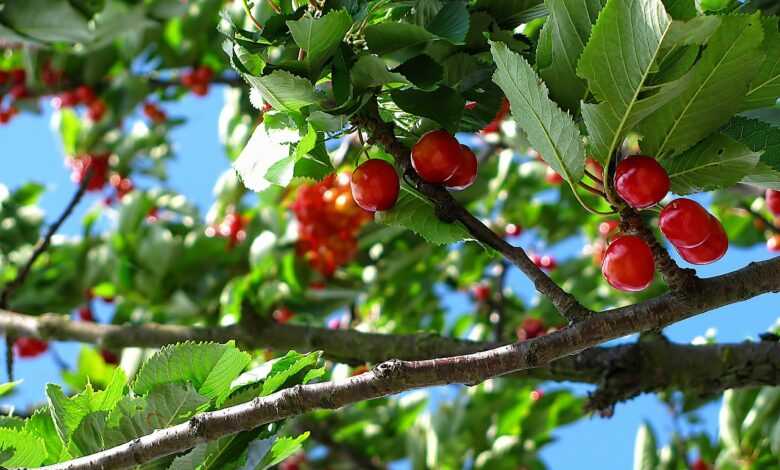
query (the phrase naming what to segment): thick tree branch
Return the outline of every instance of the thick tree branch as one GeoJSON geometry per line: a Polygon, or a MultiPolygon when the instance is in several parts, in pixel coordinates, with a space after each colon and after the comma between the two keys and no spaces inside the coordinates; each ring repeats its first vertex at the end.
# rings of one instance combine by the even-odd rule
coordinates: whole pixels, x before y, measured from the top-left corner
{"type": "Polygon", "coordinates": [[[530,340],[471,354],[417,361],[391,360],[380,364],[369,372],[344,380],[297,386],[226,409],[197,415],[185,423],[158,431],[125,444],[92,455],[44,468],[61,469],[126,468],[189,449],[198,444],[320,408],[335,409],[353,403],[385,396],[416,388],[455,383],[476,384],[489,378],[546,365],[557,359],[572,355],[603,342],[637,332],[658,329],[700,313],[767,293],[780,291],[780,257],[748,266],[735,272],[700,281],[698,290],[684,297],[668,294],[634,305],[606,311],[548,335],[530,340]]]}
{"type": "Polygon", "coordinates": [[[457,202],[444,187],[424,182],[412,168],[409,148],[395,138],[393,124],[383,121],[379,115],[376,101],[367,104],[361,114],[352,118],[354,124],[365,130],[373,141],[383,146],[388,153],[392,155],[407,180],[411,182],[419,192],[428,198],[434,205],[438,216],[443,220],[450,222],[460,222],[475,239],[494,249],[520,269],[533,283],[536,289],[550,300],[560,313],[571,323],[578,322],[588,317],[593,313],[584,307],[571,295],[558,286],[555,282],[533,263],[522,248],[510,245],[457,202]]]}

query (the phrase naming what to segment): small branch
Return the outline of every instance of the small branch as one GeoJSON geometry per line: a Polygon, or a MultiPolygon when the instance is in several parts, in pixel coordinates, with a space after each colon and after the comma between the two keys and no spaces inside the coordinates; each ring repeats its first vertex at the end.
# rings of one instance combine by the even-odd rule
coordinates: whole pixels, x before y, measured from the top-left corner
{"type": "Polygon", "coordinates": [[[248,17],[252,22],[258,29],[258,30],[262,30],[263,26],[256,20],[251,11],[250,5],[248,0],[242,0],[243,7],[245,12],[248,17]]]}
{"type": "Polygon", "coordinates": [[[754,210],[747,204],[741,204],[740,208],[746,211],[758,221],[762,222],[766,229],[770,230],[775,234],[780,234],[780,228],[777,227],[774,222],[769,220],[765,216],[758,212],[754,210]]]}
{"type": "Polygon", "coordinates": [[[434,204],[438,217],[447,222],[460,222],[475,239],[494,249],[515,265],[531,280],[538,291],[549,299],[564,318],[572,324],[589,317],[592,313],[578,302],[573,296],[563,290],[538,267],[530,259],[522,248],[513,246],[486,226],[458,203],[446,189],[439,185],[428,184],[421,179],[411,166],[410,150],[395,137],[393,124],[384,122],[380,117],[376,102],[372,101],[365,106],[363,113],[353,117],[353,123],[366,130],[373,141],[382,145],[388,153],[394,157],[405,179],[411,182],[416,189],[434,204]]]}
{"type": "Polygon", "coordinates": [[[650,230],[642,219],[639,213],[628,207],[623,207],[620,212],[621,220],[621,230],[627,233],[632,233],[643,239],[648,245],[652,251],[656,267],[663,277],[666,283],[673,292],[685,294],[695,287],[699,280],[694,269],[680,268],[671,257],[665,247],[660,244],[651,230],[650,230]]]}

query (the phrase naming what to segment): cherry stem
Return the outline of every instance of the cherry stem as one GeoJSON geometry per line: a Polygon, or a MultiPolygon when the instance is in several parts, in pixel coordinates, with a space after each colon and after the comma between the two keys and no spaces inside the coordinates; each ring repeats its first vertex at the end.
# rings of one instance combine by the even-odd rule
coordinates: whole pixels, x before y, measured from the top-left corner
{"type": "Polygon", "coordinates": [[[598,196],[606,198],[606,197],[605,193],[599,190],[598,189],[587,184],[582,182],[578,182],[579,186],[598,196]]]}
{"type": "MultiPolygon", "coordinates": [[[[245,12],[249,18],[259,30],[263,30],[263,27],[256,19],[253,15],[250,8],[248,0],[243,0],[242,3],[243,3],[243,7],[245,12]]],[[[272,5],[273,8],[273,3],[269,1],[270,2],[268,3],[272,5]]],[[[278,10],[277,13],[279,13],[278,10]]]]}
{"type": "Polygon", "coordinates": [[[597,176],[592,173],[587,169],[585,169],[585,174],[589,177],[595,182],[603,183],[603,179],[597,176]]]}

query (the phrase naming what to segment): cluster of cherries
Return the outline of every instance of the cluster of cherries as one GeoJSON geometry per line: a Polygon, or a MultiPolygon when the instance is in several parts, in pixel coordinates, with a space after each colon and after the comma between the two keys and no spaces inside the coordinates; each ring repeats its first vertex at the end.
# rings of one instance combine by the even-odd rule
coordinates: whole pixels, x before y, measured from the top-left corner
{"type": "Polygon", "coordinates": [[[52,99],[52,104],[55,109],[70,108],[80,105],[86,106],[87,116],[91,121],[96,122],[100,121],[103,117],[107,109],[106,104],[103,100],[97,97],[93,89],[87,85],[81,85],[74,89],[65,91],[59,94],[52,99]]]}
{"type": "Polygon", "coordinates": [[[19,68],[8,70],[0,70],[0,90],[6,90],[8,95],[11,99],[11,103],[3,109],[2,104],[3,91],[0,91],[0,125],[6,124],[18,114],[19,110],[15,105],[14,101],[28,96],[28,90],[25,83],[26,79],[26,73],[24,69],[19,68]]]}
{"type": "MultiPolygon", "coordinates": [[[[679,198],[668,204],[660,213],[659,228],[683,259],[693,264],[709,264],[721,258],[728,249],[728,239],[720,221],[699,204],[689,199],[679,198]]],[[[608,246],[603,257],[602,272],[608,283],[617,289],[625,291],[640,291],[651,285],[654,275],[654,264],[652,251],[643,239],[634,235],[619,235],[608,246]]],[[[646,156],[629,156],[617,165],[614,181],[617,193],[627,204],[636,209],[648,208],[660,202],[669,191],[670,181],[667,173],[654,158],[646,156]]]]}
{"type": "MultiPolygon", "coordinates": [[[[411,157],[412,166],[423,181],[433,184],[442,184],[449,189],[462,190],[471,185],[476,178],[478,166],[476,157],[469,147],[459,143],[452,134],[444,130],[435,130],[425,133],[412,148],[411,157]]],[[[351,188],[354,200],[362,208],[371,212],[389,210],[395,205],[399,191],[399,182],[397,173],[391,164],[383,160],[371,159],[358,166],[352,175],[351,188]]]]}
{"type": "MultiPolygon", "coordinates": [[[[291,206],[298,222],[298,239],[296,247],[298,255],[306,259],[310,266],[327,278],[331,277],[337,268],[349,262],[357,251],[357,234],[363,225],[372,219],[371,214],[360,207],[353,198],[355,176],[352,177],[352,191],[350,191],[350,175],[347,173],[331,174],[318,183],[303,185],[299,188],[295,199],[291,206]]],[[[397,179],[393,167],[382,160],[370,160],[364,164],[372,162],[382,162],[389,167],[397,185],[397,179]]]]}
{"type": "MultiPolygon", "coordinates": [[[[80,185],[89,175],[89,179],[86,184],[86,190],[93,192],[101,191],[109,182],[114,191],[117,199],[121,200],[123,197],[134,189],[134,185],[131,179],[118,173],[112,173],[110,167],[110,153],[106,152],[84,154],[76,157],[70,157],[66,159],[66,164],[71,170],[71,179],[75,184],[80,185]]],[[[112,197],[106,198],[106,204],[110,205],[113,201],[112,197]]]]}
{"type": "Polygon", "coordinates": [[[208,93],[210,84],[213,77],[213,70],[206,66],[198,66],[183,74],[180,77],[181,84],[187,88],[193,93],[198,96],[204,96],[208,93]]]}
{"type": "Polygon", "coordinates": [[[152,123],[156,124],[160,124],[164,123],[167,119],[167,114],[159,106],[155,104],[150,102],[143,103],[143,111],[145,115],[152,123]]]}
{"type": "Polygon", "coordinates": [[[215,223],[206,228],[205,233],[208,237],[218,236],[228,239],[228,249],[233,248],[246,239],[246,232],[245,228],[248,222],[248,218],[240,213],[234,208],[225,215],[221,222],[215,223]]]}

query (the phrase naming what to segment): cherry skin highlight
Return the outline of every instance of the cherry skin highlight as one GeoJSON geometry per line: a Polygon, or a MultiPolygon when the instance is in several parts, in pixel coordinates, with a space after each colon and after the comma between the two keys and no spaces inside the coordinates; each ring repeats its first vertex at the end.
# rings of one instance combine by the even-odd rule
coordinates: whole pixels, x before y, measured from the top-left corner
{"type": "Polygon", "coordinates": [[[467,145],[461,145],[461,157],[462,159],[460,165],[453,175],[444,183],[448,189],[459,190],[467,189],[475,180],[477,175],[478,165],[477,159],[475,155],[467,145]]]}
{"type": "Polygon", "coordinates": [[[358,166],[352,174],[350,187],[355,203],[363,209],[371,212],[388,210],[394,206],[397,200],[399,191],[399,182],[397,174],[393,166],[389,163],[380,159],[371,159],[358,166]]]}
{"type": "Polygon", "coordinates": [[[710,215],[710,226],[711,234],[704,243],[692,248],[678,248],[678,251],[683,259],[692,264],[700,265],[713,263],[724,256],[728,248],[729,243],[727,235],[721,223],[716,217],[710,215]]]}
{"type": "Polygon", "coordinates": [[[621,198],[634,208],[640,209],[652,206],[661,201],[669,191],[670,181],[667,173],[664,169],[654,158],[646,156],[630,156],[622,161],[617,165],[614,182],[617,191],[621,198]]]}
{"type": "Polygon", "coordinates": [[[641,238],[631,235],[624,235],[615,239],[607,248],[602,265],[602,274],[610,285],[619,290],[630,292],[640,291],[646,288],[652,283],[654,275],[654,264],[652,252],[649,247],[641,238]]]}
{"type": "Polygon", "coordinates": [[[421,178],[428,183],[439,184],[444,183],[453,176],[461,164],[462,158],[462,150],[460,144],[451,134],[444,130],[436,130],[425,133],[413,147],[411,154],[412,166],[421,178]]]}
{"type": "Polygon", "coordinates": [[[681,198],[673,201],[661,211],[659,221],[659,228],[669,241],[677,248],[693,248],[705,242],[712,232],[711,228],[710,215],[701,205],[690,199],[681,198]]]}

